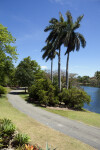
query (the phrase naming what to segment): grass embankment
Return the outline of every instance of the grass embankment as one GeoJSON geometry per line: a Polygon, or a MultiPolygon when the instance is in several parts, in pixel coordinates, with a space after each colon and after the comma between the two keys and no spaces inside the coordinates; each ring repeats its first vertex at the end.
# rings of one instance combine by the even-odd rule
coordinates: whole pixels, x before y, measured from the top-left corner
{"type": "Polygon", "coordinates": [[[95,149],[91,147],[90,146],[79,141],[75,139],[65,135],[50,128],[49,128],[46,126],[39,123],[33,119],[24,114],[20,112],[14,108],[12,106],[8,101],[6,97],[7,96],[4,96],[0,97],[0,118],[8,118],[12,120],[14,124],[16,124],[17,129],[21,132],[24,133],[28,134],[31,138],[32,144],[38,143],[36,144],[38,144],[43,148],[45,149],[46,142],[54,148],[57,147],[57,150],[74,150],[72,149],[79,150],[91,150],[95,149]]]}
{"type": "Polygon", "coordinates": [[[76,120],[80,122],[84,122],[83,123],[97,127],[100,127],[100,114],[95,113],[88,111],[81,111],[67,110],[59,110],[47,108],[43,108],[46,110],[53,113],[58,114],[62,116],[67,117],[71,119],[76,120]]]}
{"type": "MultiPolygon", "coordinates": [[[[71,119],[76,120],[80,122],[82,122],[89,125],[97,127],[100,127],[100,114],[94,113],[86,110],[80,111],[76,111],[68,109],[69,110],[65,109],[67,110],[58,110],[54,108],[55,109],[45,108],[41,107],[47,111],[60,115],[71,119]]],[[[20,95],[23,99],[27,100],[28,96],[28,94],[22,94],[20,95]]]]}

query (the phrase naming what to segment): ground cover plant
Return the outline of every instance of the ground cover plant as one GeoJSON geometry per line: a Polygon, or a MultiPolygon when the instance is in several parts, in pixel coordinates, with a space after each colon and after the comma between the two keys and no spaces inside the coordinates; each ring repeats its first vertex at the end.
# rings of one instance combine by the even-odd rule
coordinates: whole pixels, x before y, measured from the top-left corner
{"type": "Polygon", "coordinates": [[[11,120],[4,118],[6,119],[0,119],[0,148],[5,148],[9,147],[9,145],[16,148],[16,147],[21,146],[22,146],[29,143],[29,139],[31,139],[25,134],[21,134],[16,132],[16,128],[14,124],[13,124],[11,120]]]}

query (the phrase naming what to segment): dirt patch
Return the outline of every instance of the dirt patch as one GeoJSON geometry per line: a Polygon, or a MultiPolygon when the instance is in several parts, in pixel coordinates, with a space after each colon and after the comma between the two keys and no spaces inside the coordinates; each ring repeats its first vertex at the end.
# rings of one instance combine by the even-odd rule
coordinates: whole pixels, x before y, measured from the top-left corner
{"type": "Polygon", "coordinates": [[[49,107],[49,106],[46,108],[57,110],[62,110],[66,111],[69,110],[74,111],[66,107],[49,107]]]}

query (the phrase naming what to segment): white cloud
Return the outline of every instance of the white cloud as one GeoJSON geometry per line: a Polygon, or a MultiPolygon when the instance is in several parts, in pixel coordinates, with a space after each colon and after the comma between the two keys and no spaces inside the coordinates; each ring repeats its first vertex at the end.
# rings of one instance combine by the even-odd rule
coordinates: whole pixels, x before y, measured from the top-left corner
{"type": "Polygon", "coordinates": [[[47,68],[47,66],[41,66],[41,69],[46,70],[47,68]]]}

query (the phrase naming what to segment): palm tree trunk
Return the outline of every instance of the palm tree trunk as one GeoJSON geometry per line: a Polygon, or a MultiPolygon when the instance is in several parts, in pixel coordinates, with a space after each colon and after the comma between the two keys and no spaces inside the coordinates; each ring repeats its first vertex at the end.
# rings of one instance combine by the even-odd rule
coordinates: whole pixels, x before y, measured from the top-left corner
{"type": "Polygon", "coordinates": [[[68,90],[69,82],[68,72],[69,60],[69,53],[68,52],[67,57],[66,70],[66,87],[68,90]]]}
{"type": "Polygon", "coordinates": [[[51,80],[53,84],[53,59],[51,59],[51,80]]]}
{"type": "Polygon", "coordinates": [[[59,91],[61,91],[61,59],[60,55],[61,49],[59,48],[58,61],[58,83],[59,91]]]}

